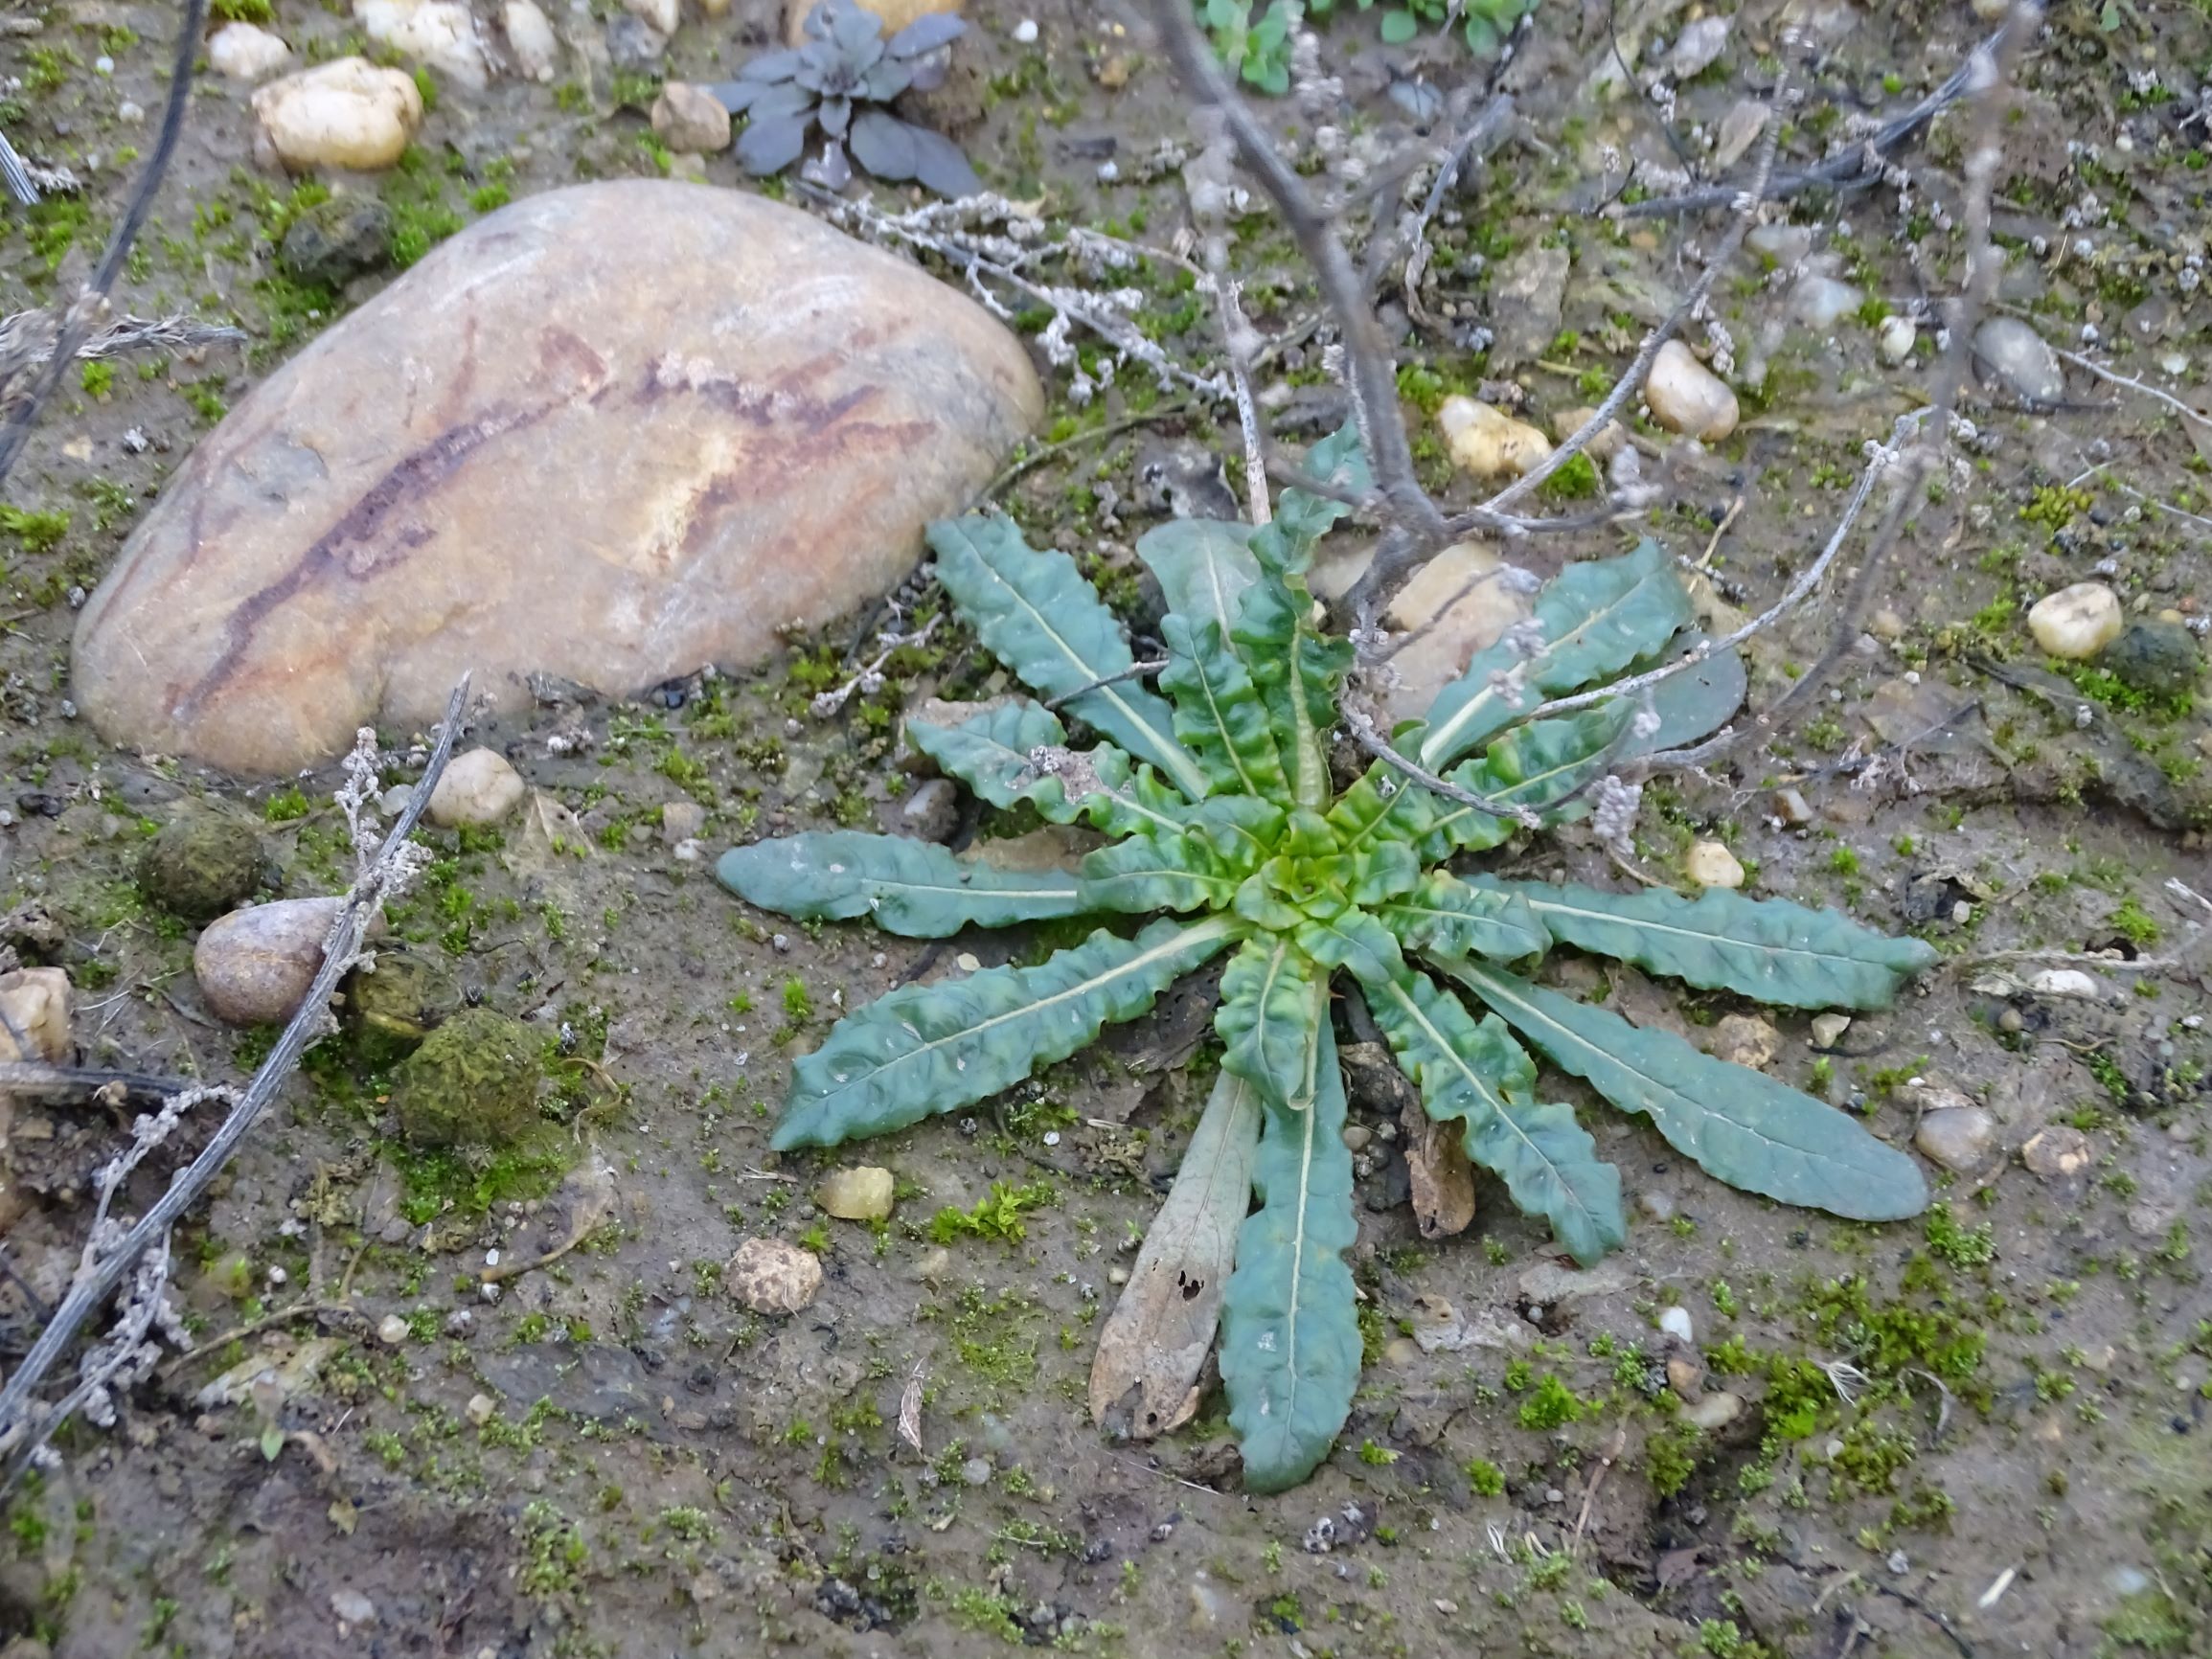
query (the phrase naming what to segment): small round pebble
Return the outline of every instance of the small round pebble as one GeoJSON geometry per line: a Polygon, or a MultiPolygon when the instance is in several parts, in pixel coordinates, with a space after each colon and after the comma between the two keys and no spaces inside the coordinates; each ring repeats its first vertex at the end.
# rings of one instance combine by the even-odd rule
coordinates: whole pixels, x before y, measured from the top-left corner
{"type": "Polygon", "coordinates": [[[397,1314],[389,1314],[380,1321],[377,1329],[378,1340],[388,1346],[398,1346],[405,1342],[409,1334],[409,1328],[406,1320],[397,1314]]]}

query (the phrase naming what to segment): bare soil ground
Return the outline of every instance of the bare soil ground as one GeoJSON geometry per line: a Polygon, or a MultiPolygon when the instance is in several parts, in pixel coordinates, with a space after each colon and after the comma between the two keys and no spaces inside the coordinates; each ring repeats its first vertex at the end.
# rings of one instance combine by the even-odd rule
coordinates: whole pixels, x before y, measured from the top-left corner
{"type": "MultiPolygon", "coordinates": [[[[1859,1227],[1747,1199],[1681,1166],[1645,1126],[1589,1110],[1639,1207],[1612,1287],[1532,1296],[1549,1241],[1491,1187],[1464,1237],[1421,1242],[1388,1139],[1370,1145],[1357,1251],[1370,1369],[1338,1452],[1302,1489],[1245,1496],[1217,1396],[1169,1441],[1114,1444],[1083,1409],[1094,1330],[1182,1148],[1211,1076],[1203,993],[1183,996],[1029,1089],[865,1150],[900,1177],[898,1213],[877,1229],[823,1218],[809,1201],[819,1164],[766,1151],[789,1066],[839,1011],[943,963],[941,949],[746,913],[660,835],[664,804],[699,802],[709,848],[787,829],[895,822],[905,782],[890,759],[902,703],[996,689],[988,658],[948,630],[828,720],[808,700],[868,654],[865,615],[764,665],[475,730],[581,820],[582,856],[527,837],[433,835],[441,859],[393,933],[432,973],[432,1011],[481,1001],[543,1028],[555,1087],[541,1142],[486,1166],[411,1151],[390,1120],[388,1054],[351,1034],[326,1043],[176,1246],[200,1353],[141,1388],[113,1432],[72,1428],[57,1467],[16,1489],[0,1547],[0,1630],[75,1655],[971,1653],[1022,1643],[1101,1653],[2096,1656],[2212,1652],[2212,1294],[2205,1288],[2207,912],[2166,883],[2210,893],[2204,706],[2058,671],[2022,625],[2034,598],[2103,571],[2133,612],[2212,604],[2210,438],[2155,400],[2078,375],[2055,410],[1981,388],[1967,411],[1991,442],[1931,495],[1890,571],[1885,623],[1815,719],[1729,773],[1653,788],[1637,837],[1652,869],[1715,833],[1754,869],[1754,887],[1926,933],[1947,956],[1890,1013],[1856,1019],[1827,1052],[1788,1016],[1772,1069],[1911,1141],[1918,1079],[1970,1093],[1996,1118],[2001,1155],[1944,1187],[1927,1224],[1859,1227]],[[828,1280],[812,1307],[783,1321],[745,1315],[718,1277],[739,1240],[766,1232],[818,1252],[828,1280]],[[1711,1434],[1684,1429],[1665,1398],[1659,1312],[1686,1308],[1707,1376],[1747,1405],[1711,1434]],[[2089,1000],[2004,988],[2051,965],[2001,953],[2113,951],[2089,1000]],[[212,1406],[196,1391],[249,1356],[292,1361],[296,1393],[212,1406]],[[1444,1302],[1469,1326],[1518,1326],[1525,1347],[1425,1350],[1444,1302]],[[932,1219],[980,1205],[1012,1189],[1018,1224],[939,1241],[932,1219]],[[2054,1125],[2087,1138],[2080,1169],[2041,1176],[2017,1149],[2054,1125]],[[529,1258],[582,1233],[578,1249],[483,1296],[488,1252],[529,1258]],[[920,1373],[925,1461],[895,1442],[900,1396],[920,1373]],[[1772,787],[1794,783],[1813,816],[1784,825],[1772,787]],[[1846,763],[1909,738],[1877,777],[1846,763]]],[[[105,748],[68,704],[71,615],[194,439],[286,352],[388,279],[317,295],[273,264],[291,187],[250,170],[244,95],[210,79],[120,305],[239,320],[253,343],[70,380],[10,489],[0,566],[0,906],[21,954],[71,969],[86,1062],[209,1079],[243,1078],[269,1037],[221,1029],[197,1002],[189,930],[145,904],[132,876],[146,833],[197,797],[259,820],[290,896],[335,891],[351,864],[326,776],[255,786],[105,748]]],[[[2212,29],[2201,3],[2059,4],[2026,62],[1996,224],[2015,259],[2002,302],[2068,350],[2095,331],[2122,368],[2205,406],[2212,319],[2202,294],[2212,29]]],[[[1642,529],[1694,557],[1742,498],[1710,560],[1719,602],[1759,609],[1818,548],[1868,440],[1922,400],[1932,343],[1893,370],[1875,355],[1878,316],[1956,289],[1959,133],[1949,123],[1905,157],[1910,189],[1801,197],[1790,212],[1869,301],[1820,334],[1782,323],[1787,289],[1754,258],[1722,285],[1722,318],[1769,361],[1741,431],[1708,454],[1663,443],[1669,491],[1642,529]]],[[[1727,54],[1665,110],[1581,92],[1608,39],[1608,8],[1548,0],[1507,77],[1526,121],[1440,223],[1438,288],[1467,324],[1496,321],[1498,264],[1546,241],[1573,253],[1557,342],[1518,376],[1539,415],[1603,389],[1719,230],[1711,220],[1601,221],[1605,154],[1697,153],[1777,40],[1783,8],[1746,3],[1727,54]]],[[[978,0],[943,120],[997,187],[1163,246],[1187,219],[1179,179],[1140,165],[1183,120],[1134,6],[978,0]]],[[[82,0],[12,11],[43,27],[3,39],[10,134],[90,179],[87,193],[9,216],[0,266],[10,310],[70,291],[127,192],[125,100],[158,112],[173,15],[155,6],[82,0]]],[[[657,168],[632,85],[600,67],[558,85],[443,91],[410,167],[377,182],[405,230],[434,239],[512,193],[657,168]]],[[[1035,542],[1083,553],[1133,611],[1132,538],[1167,510],[1147,466],[1235,448],[1233,420],[1174,418],[1135,372],[1096,405],[1054,407],[1056,452],[1006,492],[1035,542]]],[[[1809,158],[1855,114],[1897,110],[1942,80],[1985,24],[1953,5],[1809,9],[1816,51],[1790,152],[1809,158]]],[[[6,1239],[0,1354],[25,1349],[80,1248],[86,1177],[125,1127],[91,1109],[17,1114],[11,1158],[36,1201],[6,1239]]],[[[1338,6],[1325,47],[1380,148],[1408,138],[1409,77],[1448,86],[1478,69],[1449,38],[1384,52],[1371,16],[1338,6]]],[[[1289,334],[1315,304],[1280,234],[1256,221],[1238,245],[1263,333],[1289,334]]],[[[1402,344],[1411,420],[1485,375],[1446,320],[1402,344]]],[[[763,6],[679,34],[669,72],[717,80],[765,38],[763,6]]],[[[1697,1032],[1737,1007],[1569,968],[1584,994],[1697,1032]]],[[[1754,706],[1827,643],[1827,600],[1758,641],[1754,706]]],[[[1168,349],[1209,356],[1208,318],[1166,277],[1152,278],[1168,349]]],[[[1618,883],[1593,848],[1545,840],[1519,869],[1618,883]]],[[[348,17],[282,0],[293,45],[336,51],[348,17]]],[[[1617,527],[1536,547],[1539,563],[1619,551],[1617,527]]],[[[1662,3],[1616,20],[1674,35],[1690,13],[1662,3]]],[[[949,944],[989,960],[1038,942],[999,934],[949,944]]]]}

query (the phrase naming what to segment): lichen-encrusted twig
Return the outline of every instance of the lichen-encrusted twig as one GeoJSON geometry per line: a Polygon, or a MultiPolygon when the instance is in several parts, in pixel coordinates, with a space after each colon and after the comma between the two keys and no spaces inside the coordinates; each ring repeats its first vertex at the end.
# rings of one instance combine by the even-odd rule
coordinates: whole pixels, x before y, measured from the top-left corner
{"type": "MultiPolygon", "coordinates": [[[[1871,186],[1886,175],[1890,154],[1973,88],[1974,53],[1932,92],[1902,115],[1868,131],[1856,132],[1849,146],[1810,170],[1783,171],[1774,177],[1768,193],[1770,199],[1785,200],[1819,188],[1849,190],[1871,186]]],[[[1608,208],[1610,216],[1629,218],[1668,216],[1725,205],[1739,193],[1730,186],[1716,186],[1608,208]]],[[[2010,18],[1998,31],[1977,46],[1976,53],[1995,51],[2012,34],[2010,18]]],[[[2016,42],[2025,35],[2011,35],[2016,42]]]]}
{"type": "Polygon", "coordinates": [[[1012,320],[1013,309],[992,286],[998,284],[1053,311],[1053,319],[1035,338],[1055,367],[1077,366],[1069,388],[1072,401],[1084,404],[1101,387],[1079,366],[1070,333],[1079,325],[1106,341],[1121,358],[1144,364],[1166,389],[1180,385],[1216,399],[1232,393],[1223,377],[1197,374],[1178,363],[1137,327],[1133,317],[1147,302],[1144,290],[1129,286],[1087,288],[1038,280],[1027,273],[1048,258],[1065,258],[1084,268],[1086,277],[1103,284],[1112,273],[1132,268],[1140,256],[1174,261],[1173,256],[1079,227],[1054,239],[1041,222],[1003,196],[985,194],[926,204],[903,214],[886,214],[863,198],[847,199],[803,183],[798,187],[839,227],[879,244],[893,241],[935,254],[961,270],[977,301],[1003,320],[1012,320]]]}
{"type": "Polygon", "coordinates": [[[0,482],[4,482],[21,453],[43,402],[54,393],[83,337],[106,307],[107,296],[147,216],[180,137],[204,26],[207,0],[184,0],[173,55],[168,97],[158,136],[91,279],[57,326],[58,342],[33,388],[0,428],[0,482]]]}
{"type": "Polygon", "coordinates": [[[1445,544],[1444,515],[1419,483],[1399,406],[1395,364],[1357,272],[1334,226],[1224,76],[1185,0],[1153,0],[1152,13],[1160,37],[1188,93],[1201,107],[1217,111],[1243,164],[1276,206],[1314,276],[1341,337],[1346,372],[1367,460],[1388,520],[1385,548],[1402,539],[1415,545],[1412,563],[1445,544]]]}
{"type": "Polygon", "coordinates": [[[190,1346],[180,1329],[171,1329],[166,1302],[168,1241],[171,1228],[223,1170],[313,1041],[334,1027],[328,1004],[339,982],[360,958],[368,927],[385,903],[404,890],[427,860],[427,852],[407,840],[425,808],[458,735],[469,682],[466,675],[450,695],[435,746],[403,811],[387,836],[368,817],[376,787],[376,735],[364,728],[336,798],[353,832],[357,874],[325,942],[323,963],[301,1005],[244,1091],[195,1089],[174,1098],[156,1115],[140,1118],[132,1145],[99,1176],[100,1201],[75,1281],[33,1348],[0,1390],[0,1448],[11,1483],[42,1452],[51,1437],[80,1406],[94,1409],[150,1366],[155,1355],[149,1337],[158,1327],[178,1347],[190,1346]],[[167,1136],[189,1107],[218,1097],[231,1102],[229,1114],[205,1148],[139,1220],[126,1227],[107,1219],[108,1203],[131,1169],[167,1136]],[[128,1277],[115,1329],[84,1355],[78,1388],[51,1406],[34,1395],[92,1314],[128,1277]]]}
{"type": "Polygon", "coordinates": [[[1972,338],[2001,277],[2005,258],[1991,239],[1992,201],[2001,160],[2008,90],[2020,51],[2040,27],[2042,11],[2038,0],[2015,0],[1996,35],[1969,60],[1967,95],[1976,103],[1975,126],[1968,141],[1964,170],[1967,277],[1934,381],[1929,419],[1921,429],[1921,442],[1906,448],[1896,491],[1847,592],[1830,643],[1820,659],[1788,690],[1755,724],[1765,733],[1779,730],[1818,693],[1851,648],[1881,580],[1888,555],[1924,498],[1923,484],[1940,458],[1950,453],[1957,405],[1972,354],[1972,338]]]}

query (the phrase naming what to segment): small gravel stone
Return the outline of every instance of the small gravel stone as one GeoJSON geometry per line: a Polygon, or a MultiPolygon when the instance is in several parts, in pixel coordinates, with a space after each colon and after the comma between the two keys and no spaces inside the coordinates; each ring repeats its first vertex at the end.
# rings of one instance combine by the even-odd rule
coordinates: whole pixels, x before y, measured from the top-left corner
{"type": "Polygon", "coordinates": [[[440,828],[482,827],[497,823],[519,806],[527,790],[523,780],[505,757],[488,747],[476,747],[451,759],[434,787],[424,814],[440,828]]]}
{"type": "Polygon", "coordinates": [[[1689,24],[1677,38],[1667,59],[1667,71],[1676,81],[1683,81],[1695,77],[1712,64],[1724,47],[1730,31],[1730,19],[1723,16],[1706,16],[1689,24]]]}
{"type": "Polygon", "coordinates": [[[2126,625],[2120,601],[2112,589],[2101,582],[2081,582],[2043,597],[2031,609],[2027,618],[2030,631],[2039,646],[2052,656],[2069,660],[2089,660],[2119,638],[2126,625]]]}
{"type": "Polygon", "coordinates": [[[1776,792],[1773,798],[1775,813],[1789,827],[1800,827],[1812,823],[1816,813],[1801,791],[1792,786],[1776,792]]]}
{"type": "Polygon", "coordinates": [[[942,843],[949,839],[958,828],[960,819],[958,790],[948,780],[938,778],[924,781],[914,787],[901,806],[901,833],[927,842],[942,843]]]}
{"type": "Polygon", "coordinates": [[[1852,1024],[1850,1016],[1832,1011],[1814,1016],[1811,1022],[1812,1042],[1816,1049],[1831,1050],[1835,1048],[1852,1024]]]}
{"type": "Polygon", "coordinates": [[[1745,1408],[1745,1402],[1741,1396],[1726,1390],[1716,1390],[1684,1408],[1681,1414],[1683,1420],[1702,1431],[1713,1432],[1724,1427],[1741,1416],[1745,1408]]]}
{"type": "Polygon", "coordinates": [[[661,810],[661,836],[664,843],[673,847],[696,837],[703,829],[706,815],[705,807],[696,801],[686,800],[665,803],[661,810]]]}
{"type": "Polygon", "coordinates": [[[2084,1132],[2067,1125],[2053,1125],[2040,1131],[2021,1147],[2021,1162],[2033,1173],[2045,1180],[2061,1179],[2074,1175],[2090,1166],[2093,1156],[2091,1146],[2084,1132]]]}
{"type": "Polygon", "coordinates": [[[1711,1052],[1717,1058],[1754,1070],[1762,1070],[1772,1061],[1780,1050],[1781,1036],[1775,1027],[1759,1015],[1730,1014],[1720,1020],[1715,1028],[1711,1052]]]}
{"type": "Polygon", "coordinates": [[[286,899],[232,912],[209,925],[194,944],[193,972],[208,1010],[225,1023],[238,1026],[284,1023],[297,1011],[324,964],[324,943],[344,903],[339,898],[286,899]]]}
{"type": "Polygon", "coordinates": [[[1447,397],[1436,417],[1456,464],[1479,480],[1492,480],[1524,474],[1551,453],[1552,443],[1539,428],[1510,417],[1493,405],[1462,396],[1447,397]]]}
{"type": "Polygon", "coordinates": [[[816,1203],[832,1217],[854,1221],[882,1220],[891,1216],[894,1204],[895,1179],[891,1170],[878,1167],[861,1166],[835,1170],[826,1177],[817,1189],[816,1203]]]}
{"type": "Polygon", "coordinates": [[[488,1394],[478,1393],[470,1398],[465,1408],[466,1416],[472,1424],[480,1427],[491,1419],[497,1409],[496,1401],[488,1394]]]}
{"type": "Polygon", "coordinates": [[[727,108],[706,88],[680,81],[666,82],[650,109],[650,120],[653,132],[672,152],[687,154],[712,154],[728,148],[732,140],[731,117],[727,108]]]}
{"type": "Polygon", "coordinates": [[[377,1328],[378,1340],[388,1346],[399,1347],[408,1339],[409,1328],[406,1320],[396,1314],[389,1314],[381,1320],[377,1328]]]}
{"type": "Polygon", "coordinates": [[[1893,315],[1884,320],[1878,337],[1878,349],[1883,364],[1894,368],[1901,365],[1910,356],[1917,342],[1918,334],[1916,325],[1907,317],[1893,315]]]}
{"type": "Polygon", "coordinates": [[[1702,888],[1741,889],[1745,877],[1744,867],[1729,850],[1720,842],[1707,840],[1693,843],[1685,860],[1685,872],[1691,881],[1702,888]]]}
{"type": "Polygon", "coordinates": [[[2013,317],[1994,317],[1984,322],[1974,334],[1973,351],[1982,374],[2000,379],[2019,396],[2035,402],[2051,403],[2063,399],[2065,388],[2063,369],[2053,350],[2028,323],[2013,317]]]}
{"type": "Polygon", "coordinates": [[[811,1305],[821,1286],[823,1274],[820,1262],[811,1253],[779,1239],[752,1239],[742,1242],[729,1263],[724,1276],[731,1293],[749,1310],[762,1313],[792,1313],[811,1305]]]}
{"type": "Polygon", "coordinates": [[[367,1625],[375,1622],[376,1614],[374,1602],[357,1590],[344,1589],[333,1593],[331,1598],[331,1605],[333,1613],[341,1623],[348,1625],[367,1625]]]}
{"type": "Polygon", "coordinates": [[[1342,1143],[1348,1149],[1357,1153],[1366,1148],[1373,1138],[1371,1131],[1364,1126],[1357,1124],[1348,1124],[1341,1132],[1342,1143]]]}
{"type": "Polygon", "coordinates": [[[1678,340],[1669,340],[1654,357],[1643,393],[1653,417],[1664,428],[1710,443],[1725,439],[1735,429],[1741,413],[1736,394],[1678,340]]]}
{"type": "Polygon", "coordinates": [[[1676,1355],[1667,1360],[1665,1370],[1669,1387],[1679,1398],[1687,1402],[1696,1402],[1702,1393],[1703,1368],[1694,1360],[1681,1355],[1676,1355]]]}
{"type": "Polygon", "coordinates": [[[1693,1343],[1695,1339],[1693,1319],[1688,1310],[1679,1305],[1671,1305],[1661,1311],[1658,1323],[1662,1332],[1685,1344],[1693,1343]]]}
{"type": "Polygon", "coordinates": [[[1652,1189],[1638,1194],[1637,1205],[1640,1212],[1648,1218],[1653,1221],[1663,1223],[1671,1220],[1676,1212],[1676,1206],[1672,1196],[1662,1191],[1652,1189]]]}
{"type": "Polygon", "coordinates": [[[991,1480],[993,1470],[992,1460],[980,1455],[967,1460],[962,1464],[960,1471],[962,1482],[970,1488],[981,1488],[991,1480]]]}
{"type": "Polygon", "coordinates": [[[1990,1113],[1974,1105],[1940,1107],[1924,1114],[1915,1135],[1915,1145],[1927,1158],[1955,1171],[1968,1172],[1980,1167],[1995,1141],[1996,1125],[1990,1113]]]}

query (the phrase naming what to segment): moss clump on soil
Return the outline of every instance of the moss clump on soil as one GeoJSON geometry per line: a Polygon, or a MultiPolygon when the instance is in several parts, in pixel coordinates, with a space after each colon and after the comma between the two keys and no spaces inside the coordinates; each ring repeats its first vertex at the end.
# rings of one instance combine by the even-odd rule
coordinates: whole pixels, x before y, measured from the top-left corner
{"type": "Polygon", "coordinates": [[[176,818],[159,831],[141,856],[136,877],[146,899],[191,921],[209,921],[239,906],[262,886],[269,860],[261,835],[247,823],[219,813],[196,811],[176,818]]]}
{"type": "Polygon", "coordinates": [[[537,1121],[537,1101],[543,1071],[538,1036],[520,1021],[489,1010],[464,1010],[430,1034],[398,1071],[393,1100],[406,1139],[416,1147],[509,1146],[537,1121]]]}
{"type": "Polygon", "coordinates": [[[372,965],[354,972],[346,988],[347,1013],[360,1062],[373,1068],[394,1063],[414,1050],[460,1001],[450,972],[439,962],[408,950],[377,950],[372,965]]]}

